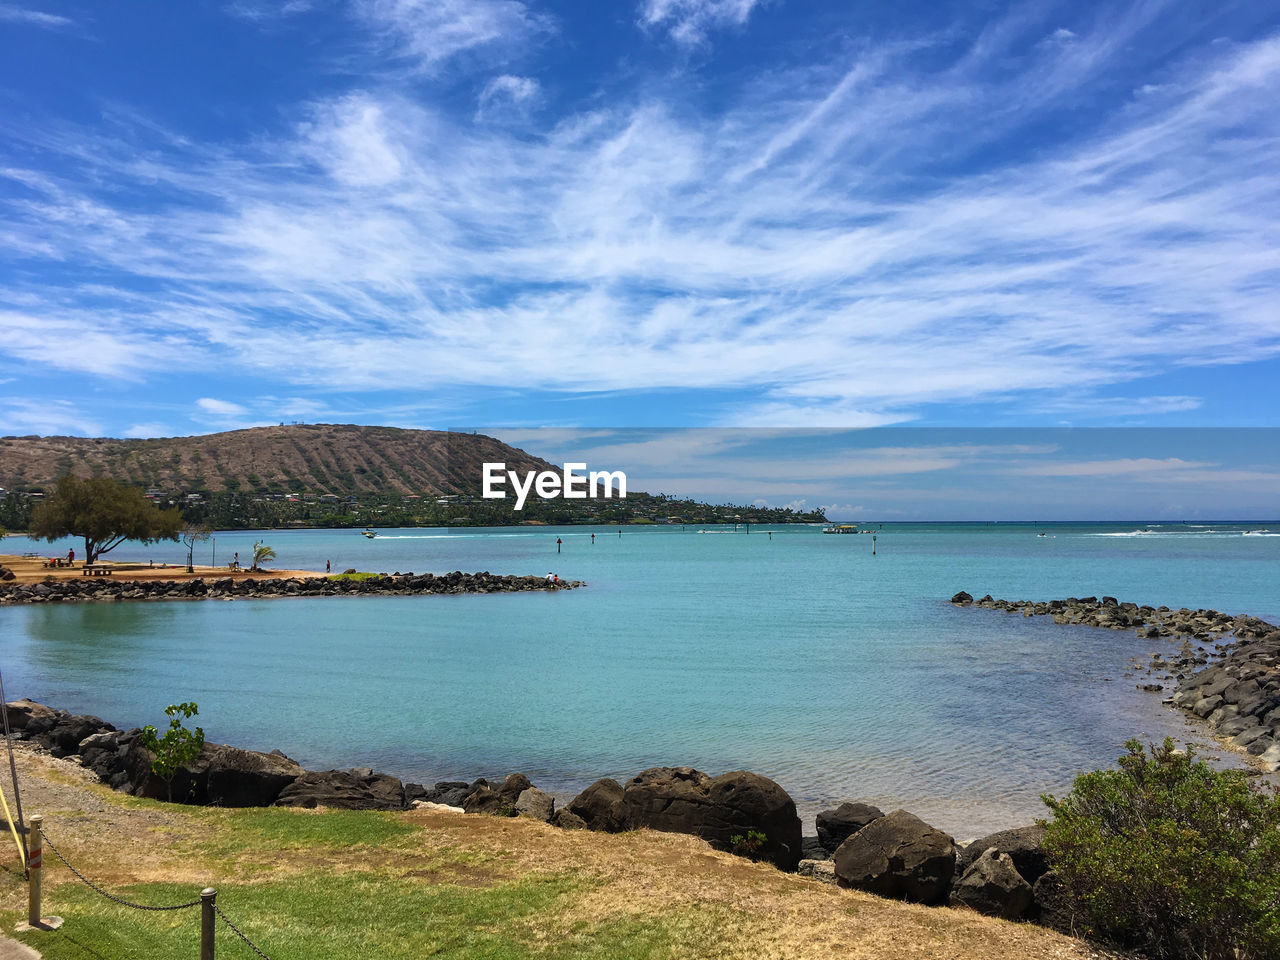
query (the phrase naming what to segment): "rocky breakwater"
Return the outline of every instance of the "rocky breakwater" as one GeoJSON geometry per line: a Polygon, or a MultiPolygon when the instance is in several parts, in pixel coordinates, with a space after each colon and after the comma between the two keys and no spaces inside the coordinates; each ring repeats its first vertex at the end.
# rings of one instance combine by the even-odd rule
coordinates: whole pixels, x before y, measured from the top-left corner
{"type": "Polygon", "coordinates": [[[328,577],[274,578],[269,576],[240,578],[200,578],[177,580],[137,580],[102,578],[64,579],[32,584],[0,583],[0,605],[121,601],[226,600],[287,597],[380,596],[492,593],[565,590],[583,586],[583,581],[549,581],[542,577],[455,572],[440,575],[405,573],[383,574],[364,578],[328,577]]]}
{"type": "Polygon", "coordinates": [[[153,754],[140,744],[140,730],[121,731],[98,717],[68,714],[26,699],[6,704],[13,733],[63,758],[75,758],[113,788],[135,795],[191,804],[231,806],[277,806],[394,811],[424,807],[451,809],[461,814],[532,818],[562,829],[583,829],[611,833],[644,828],[695,835],[719,849],[840,886],[925,904],[958,906],[1009,919],[1031,919],[1069,932],[1073,922],[1070,907],[1042,851],[1043,827],[1030,826],[994,834],[965,846],[904,810],[886,813],[868,803],[850,802],[817,815],[818,837],[803,837],[794,801],[775,781],[748,771],[734,771],[714,777],[690,767],[654,767],[623,783],[599,779],[563,806],[519,772],[502,780],[444,781],[429,788],[368,769],[308,771],[279,751],[264,753],[206,742],[198,759],[165,782],[152,771],[153,754]]]}
{"type": "Polygon", "coordinates": [[[1012,920],[1029,920],[1071,933],[1075,919],[1042,848],[1046,829],[1036,824],[999,832],[963,845],[903,809],[886,813],[869,804],[852,801],[817,814],[818,838],[805,838],[806,852],[813,857],[800,861],[799,873],[825,882],[893,898],[932,905],[948,904],[1012,920]]]}
{"type": "Polygon", "coordinates": [[[1269,773],[1280,771],[1280,628],[1257,617],[1225,614],[1214,610],[1141,606],[1107,597],[1072,598],[1045,602],[995,600],[988,595],[977,600],[963,591],[950,598],[953,604],[1019,612],[1025,616],[1050,615],[1057,622],[1134,631],[1146,639],[1163,639],[1178,646],[1173,650],[1152,652],[1148,661],[1134,660],[1133,668],[1160,682],[1138,683],[1139,690],[1163,692],[1167,683],[1176,685],[1167,702],[1207,722],[1215,734],[1254,758],[1261,769],[1269,773]]]}

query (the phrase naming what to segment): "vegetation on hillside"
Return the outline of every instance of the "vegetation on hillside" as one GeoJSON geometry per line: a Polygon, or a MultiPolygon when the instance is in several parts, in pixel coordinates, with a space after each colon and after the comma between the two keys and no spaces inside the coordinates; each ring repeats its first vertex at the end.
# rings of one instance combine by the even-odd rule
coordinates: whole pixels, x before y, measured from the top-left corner
{"type": "Polygon", "coordinates": [[[545,461],[481,434],[322,424],[297,424],[191,437],[149,440],[18,437],[0,438],[0,487],[8,486],[11,495],[0,497],[0,522],[15,530],[27,529],[32,509],[61,476],[107,476],[142,491],[159,506],[180,508],[185,523],[224,530],[293,527],[497,526],[521,523],[574,524],[680,523],[685,524],[823,522],[823,512],[726,504],[718,505],[630,490],[625,500],[597,496],[580,500],[530,498],[521,512],[514,509],[514,498],[487,500],[480,497],[483,462],[503,462],[516,471],[557,469],[545,461]]]}

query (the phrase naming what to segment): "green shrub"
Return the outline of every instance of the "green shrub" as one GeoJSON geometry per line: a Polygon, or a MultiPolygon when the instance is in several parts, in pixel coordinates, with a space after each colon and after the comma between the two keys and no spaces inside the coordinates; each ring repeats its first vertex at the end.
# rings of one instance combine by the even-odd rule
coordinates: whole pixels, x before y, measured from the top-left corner
{"type": "Polygon", "coordinates": [[[183,720],[195,717],[199,709],[194,701],[166,706],[165,713],[170,719],[169,727],[162,738],[152,724],[141,729],[140,744],[153,753],[152,772],[166,783],[168,800],[172,803],[172,790],[174,778],[182,767],[191,765],[199,758],[204,742],[204,730],[198,726],[192,731],[184,727],[183,720]]]}
{"type": "Polygon", "coordinates": [[[731,848],[730,852],[737,855],[757,860],[768,841],[767,835],[761,831],[753,830],[748,830],[746,834],[736,834],[730,837],[731,848]]]}
{"type": "Polygon", "coordinates": [[[1196,758],[1192,747],[1180,752],[1168,738],[1148,753],[1137,740],[1130,740],[1116,770],[1098,771],[1079,776],[1065,799],[1043,798],[1053,812],[1044,847],[1089,933],[1124,947],[1139,948],[1153,957],[1204,960],[1257,960],[1280,957],[1280,798],[1275,791],[1253,787],[1242,770],[1217,771],[1196,758]]]}

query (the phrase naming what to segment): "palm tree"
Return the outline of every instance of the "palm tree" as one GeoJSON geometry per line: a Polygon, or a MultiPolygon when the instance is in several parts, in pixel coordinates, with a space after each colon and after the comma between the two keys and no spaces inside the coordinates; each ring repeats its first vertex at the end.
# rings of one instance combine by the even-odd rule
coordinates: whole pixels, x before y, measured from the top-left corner
{"type": "Polygon", "coordinates": [[[260,542],[255,542],[252,553],[253,559],[251,571],[259,571],[261,564],[276,559],[276,552],[270,547],[260,542]]]}

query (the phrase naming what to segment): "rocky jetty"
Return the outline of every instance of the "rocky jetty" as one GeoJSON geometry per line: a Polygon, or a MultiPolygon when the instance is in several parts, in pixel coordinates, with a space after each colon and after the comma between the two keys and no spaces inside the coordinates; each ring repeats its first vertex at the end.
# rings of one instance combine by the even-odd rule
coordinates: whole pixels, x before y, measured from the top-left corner
{"type": "Polygon", "coordinates": [[[976,600],[963,590],[950,599],[954,605],[988,608],[1029,616],[1048,615],[1057,623],[1135,631],[1139,637],[1176,644],[1176,649],[1151,652],[1149,660],[1134,660],[1128,678],[1144,671],[1149,680],[1135,685],[1146,692],[1165,692],[1167,684],[1175,688],[1166,702],[1206,721],[1215,734],[1252,757],[1264,773],[1280,772],[1280,628],[1257,617],[1227,614],[1211,609],[1173,609],[1118,602],[1115,597],[1090,597],[1042,602],[998,600],[988,595],[976,600]]]}
{"type": "Polygon", "coordinates": [[[440,575],[405,573],[382,574],[365,578],[323,577],[281,578],[269,577],[189,579],[185,580],[137,580],[102,578],[61,579],[43,583],[0,583],[0,606],[17,604],[122,601],[231,600],[307,596],[390,596],[436,594],[460,594],[567,590],[585,585],[582,581],[550,581],[542,577],[455,572],[440,575]]]}
{"type": "Polygon", "coordinates": [[[1030,826],[991,835],[961,848],[950,837],[902,809],[886,814],[871,805],[853,800],[818,814],[819,838],[803,838],[793,799],[774,780],[741,770],[713,777],[690,767],[659,767],[646,770],[622,784],[606,778],[592,784],[562,807],[521,773],[511,773],[499,784],[485,780],[437,782],[432,789],[367,769],[308,771],[279,751],[264,753],[206,742],[198,759],[167,783],[152,773],[153,754],[142,746],[140,730],[121,731],[97,717],[69,714],[26,699],[6,704],[14,736],[34,742],[57,757],[74,757],[113,788],[135,795],[199,805],[325,807],[338,809],[395,811],[424,806],[478,815],[533,818],[559,828],[611,832],[645,828],[696,835],[716,847],[824,882],[926,904],[959,905],[1011,919],[1036,919],[1068,930],[1074,919],[1041,849],[1043,828],[1030,826]],[[801,860],[802,849],[817,855],[801,860]]]}

